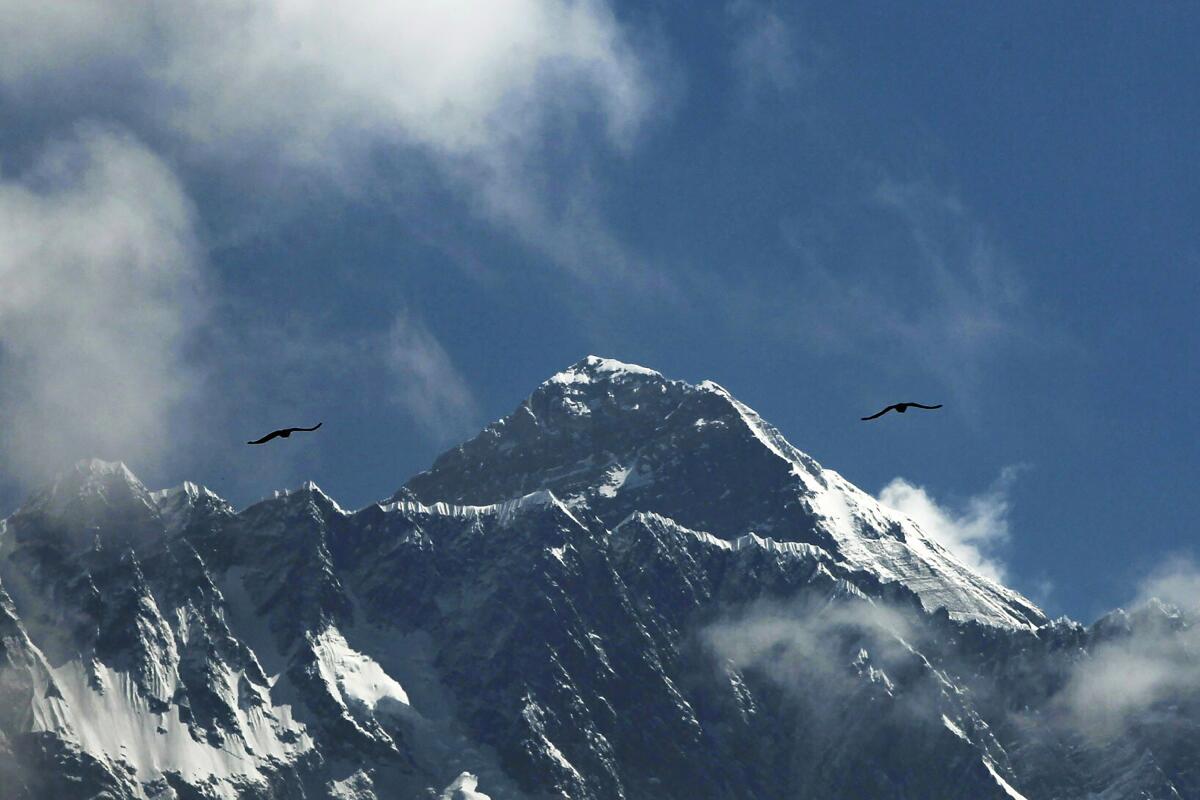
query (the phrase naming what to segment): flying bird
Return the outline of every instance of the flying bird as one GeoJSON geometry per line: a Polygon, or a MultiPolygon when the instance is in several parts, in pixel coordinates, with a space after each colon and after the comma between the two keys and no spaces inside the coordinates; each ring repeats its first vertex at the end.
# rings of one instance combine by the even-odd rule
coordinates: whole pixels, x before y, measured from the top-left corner
{"type": "Polygon", "coordinates": [[[310,428],[298,427],[287,428],[276,430],[256,440],[246,442],[252,445],[263,444],[277,437],[288,438],[294,432],[300,431],[309,432],[317,430],[323,423],[319,422],[318,424],[310,428]]]}
{"type": "Polygon", "coordinates": [[[864,421],[875,419],[894,409],[899,413],[905,413],[909,407],[913,407],[931,410],[941,408],[943,404],[928,405],[912,402],[907,402],[890,405],[873,415],[861,418],[864,421]]]}

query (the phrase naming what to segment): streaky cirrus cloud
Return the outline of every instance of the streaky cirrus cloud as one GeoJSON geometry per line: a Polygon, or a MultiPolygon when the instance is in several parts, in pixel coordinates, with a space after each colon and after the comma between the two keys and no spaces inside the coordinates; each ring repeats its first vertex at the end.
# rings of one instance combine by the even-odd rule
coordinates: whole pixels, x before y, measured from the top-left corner
{"type": "Polygon", "coordinates": [[[796,259],[796,279],[764,303],[781,311],[766,317],[800,322],[781,323],[788,334],[800,334],[814,350],[870,359],[881,369],[904,374],[921,371],[942,383],[963,407],[977,405],[981,377],[998,356],[1009,348],[1033,352],[1035,347],[1063,347],[1062,336],[1030,309],[1022,268],[954,192],[928,180],[903,181],[871,174],[844,197],[832,197],[823,206],[781,221],[781,239],[796,259]]]}
{"type": "Polygon", "coordinates": [[[129,134],[113,128],[84,124],[71,136],[48,145],[27,171],[0,177],[0,405],[4,413],[0,467],[18,484],[38,480],[71,460],[94,455],[145,465],[155,465],[168,449],[186,443],[184,432],[173,426],[197,377],[185,353],[189,332],[202,321],[205,307],[200,253],[195,239],[192,208],[170,167],[129,134]]]}
{"type": "Polygon", "coordinates": [[[901,477],[895,478],[880,491],[878,498],[883,504],[897,510],[914,520],[923,532],[948,550],[961,561],[978,572],[1003,584],[1008,569],[999,555],[1009,540],[1008,514],[1010,489],[1019,471],[1018,467],[1010,466],[1003,469],[997,480],[984,492],[970,497],[956,507],[938,501],[923,487],[916,485],[901,477]]]}
{"type": "Polygon", "coordinates": [[[751,97],[768,91],[783,92],[798,88],[804,71],[799,54],[799,38],[789,23],[772,5],[754,0],[734,0],[726,5],[726,12],[731,21],[734,37],[731,58],[742,88],[751,97]]]}
{"type": "Polygon", "coordinates": [[[422,322],[411,314],[403,313],[395,319],[385,345],[385,361],[394,378],[392,397],[411,417],[429,438],[441,445],[474,432],[479,420],[480,408],[468,383],[455,366],[446,350],[422,322]]]}
{"type": "Polygon", "coordinates": [[[894,330],[918,341],[935,335],[941,344],[959,342],[968,349],[1012,330],[1024,292],[1016,267],[998,247],[983,227],[971,215],[957,196],[924,183],[907,183],[885,180],[877,186],[873,198],[878,205],[893,212],[907,223],[930,296],[937,301],[939,316],[931,318],[914,317],[911,322],[896,320],[894,330]]]}

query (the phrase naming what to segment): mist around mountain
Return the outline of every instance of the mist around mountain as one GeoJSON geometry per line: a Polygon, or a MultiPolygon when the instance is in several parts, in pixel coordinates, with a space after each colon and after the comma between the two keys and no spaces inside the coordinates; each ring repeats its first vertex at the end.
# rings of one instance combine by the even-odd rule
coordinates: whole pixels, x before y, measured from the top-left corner
{"type": "MultiPolygon", "coordinates": [[[[310,482],[239,511],[196,483],[151,492],[121,463],[80,461],[0,523],[0,798],[493,798],[914,798],[1171,798],[1200,796],[1200,639],[1194,611],[1153,598],[1087,625],[1046,616],[1034,603],[970,568],[909,520],[805,455],[718,384],[674,381],[641,367],[591,356],[544,382],[515,411],[441,457],[382,502],[349,512],[310,482]]],[[[1165,583],[1164,599],[1187,598],[1180,585],[1165,583]]]]}

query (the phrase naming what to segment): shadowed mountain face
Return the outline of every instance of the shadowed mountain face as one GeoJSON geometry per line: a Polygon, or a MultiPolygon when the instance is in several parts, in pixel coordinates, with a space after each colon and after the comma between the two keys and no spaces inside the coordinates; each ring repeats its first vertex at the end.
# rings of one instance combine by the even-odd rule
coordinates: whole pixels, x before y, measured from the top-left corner
{"type": "Polygon", "coordinates": [[[408,482],[390,501],[347,513],[311,483],[238,512],[194,484],[151,493],[123,465],[81,461],[0,526],[0,797],[517,798],[1113,798],[1198,796],[1197,697],[1187,680],[1115,714],[1087,715],[1088,677],[1149,643],[1195,670],[1192,617],[1160,604],[1108,616],[1091,628],[1047,619],[1030,601],[970,571],[903,518],[792,447],[777,432],[715,384],[688,385],[631,365],[591,357],[546,381],[518,408],[408,482]]]}

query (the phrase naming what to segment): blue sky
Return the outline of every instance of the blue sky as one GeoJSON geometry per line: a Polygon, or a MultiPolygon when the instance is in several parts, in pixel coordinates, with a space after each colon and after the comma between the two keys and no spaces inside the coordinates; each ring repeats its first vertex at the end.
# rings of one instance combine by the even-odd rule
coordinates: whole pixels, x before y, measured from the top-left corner
{"type": "Polygon", "coordinates": [[[196,479],[240,505],[311,477],[348,507],[386,496],[447,446],[511,410],[538,382],[590,352],[647,365],[675,378],[718,380],[826,466],[927,520],[973,559],[1053,611],[1088,619],[1131,598],[1144,575],[1194,552],[1198,453],[1188,400],[1196,395],[1200,250],[1200,99],[1200,15],[1184,4],[1019,3],[960,9],[848,3],[623,3],[509,0],[492,4],[224,2],[115,10],[99,0],[60,10],[35,2],[5,3],[0,19],[0,510],[12,510],[31,485],[80,456],[123,459],[152,487],[196,479]],[[278,425],[323,421],[322,435],[248,452],[241,441],[278,425]],[[899,398],[946,403],[942,413],[863,424],[857,418],[899,398]]]}

